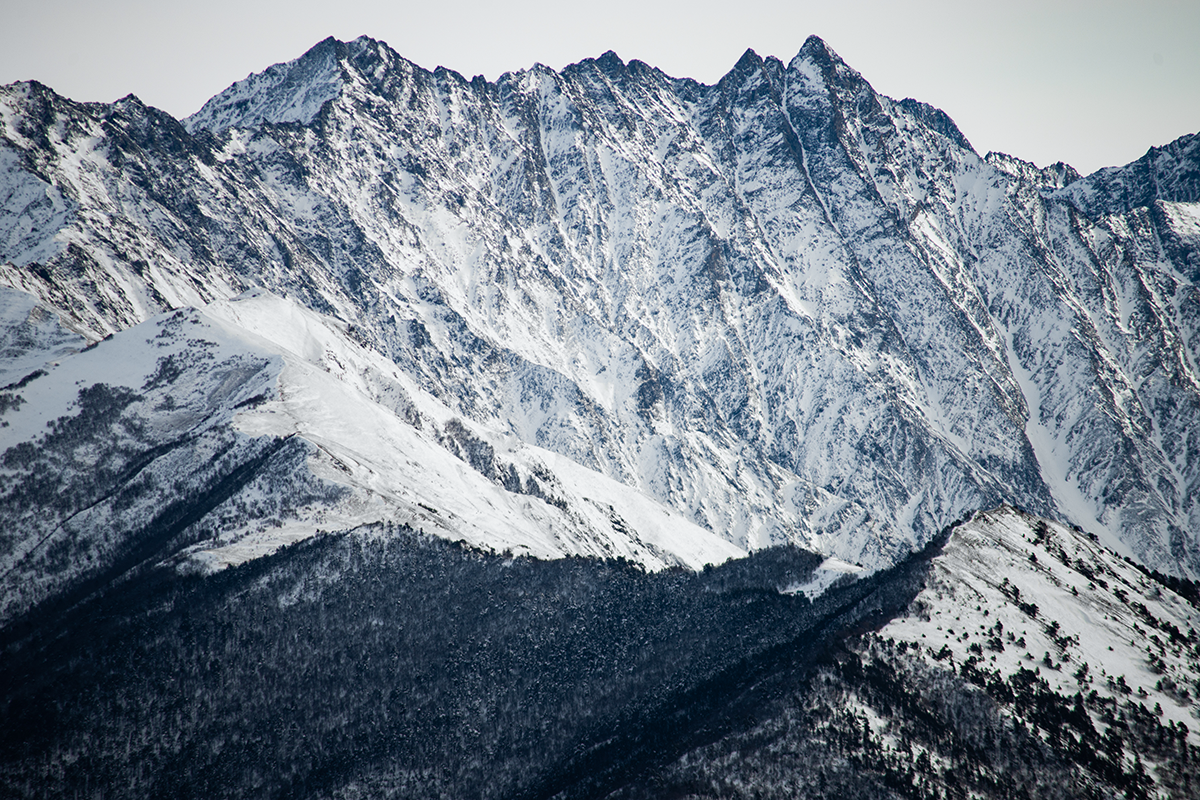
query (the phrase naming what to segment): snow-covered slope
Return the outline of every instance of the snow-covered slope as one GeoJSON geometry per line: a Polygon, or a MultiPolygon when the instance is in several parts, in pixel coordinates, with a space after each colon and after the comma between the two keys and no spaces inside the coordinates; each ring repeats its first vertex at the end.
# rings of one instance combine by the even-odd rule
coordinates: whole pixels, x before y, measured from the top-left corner
{"type": "Polygon", "coordinates": [[[57,315],[37,302],[35,297],[0,286],[0,386],[5,392],[21,382],[36,379],[34,373],[44,370],[51,363],[84,348],[88,343],[83,337],[64,328],[57,315]]]}
{"type": "MultiPolygon", "coordinates": [[[[405,523],[479,546],[546,558],[573,555],[626,558],[654,568],[680,564],[695,568],[745,554],[739,549],[634,490],[543,449],[461,418],[378,354],[350,340],[335,322],[260,290],[205,307],[205,315],[266,341],[266,348],[281,355],[283,362],[275,397],[239,414],[233,422],[235,429],[250,436],[299,437],[316,445],[332,463],[324,463],[323,478],[355,488],[357,497],[338,524],[345,529],[380,520],[405,523]]],[[[217,558],[218,551],[203,551],[199,558],[217,558]]],[[[312,526],[301,523],[301,533],[312,533],[312,526]]]]}
{"type": "MultiPolygon", "coordinates": [[[[1009,502],[1085,527],[1107,543],[1166,571],[1200,574],[1200,409],[1196,205],[1178,192],[1138,208],[1083,203],[1072,172],[979,157],[945,114],[920,103],[881,97],[819,39],[811,38],[788,64],[748,52],[717,85],[704,86],[610,54],[555,72],[540,66],[489,82],[420,69],[375,40],[325,41],[297,60],[240,81],[183,124],[129,97],[110,106],[73,104],[37,84],[15,84],[0,91],[0,157],[5,201],[0,219],[0,282],[29,291],[90,337],[129,327],[173,306],[200,306],[259,286],[328,317],[351,339],[384,359],[369,366],[400,387],[420,386],[496,459],[527,452],[565,487],[581,466],[641,493],[743,550],[788,540],[867,566],[889,564],[969,510],[1009,502]]],[[[278,411],[315,436],[358,437],[345,421],[312,405],[278,411]]],[[[1178,147],[1172,174],[1188,175],[1195,148],[1178,147]]]]}
{"type": "MultiPolygon", "coordinates": [[[[1200,750],[1200,641],[1194,624],[1200,617],[1198,585],[1143,572],[1082,532],[1003,506],[957,523],[921,557],[926,567],[924,584],[903,615],[881,622],[882,627],[850,638],[807,679],[785,681],[745,727],[707,740],[613,797],[641,800],[662,796],[756,798],[828,797],[1129,798],[1194,798],[1200,750]]],[[[854,580],[848,566],[827,561],[826,574],[854,580]]]]}
{"type": "Polygon", "coordinates": [[[12,364],[31,371],[0,392],[1,515],[4,541],[0,551],[0,618],[7,619],[48,597],[95,580],[112,580],[140,564],[177,559],[207,568],[236,564],[322,530],[343,530],[374,522],[401,523],[479,546],[549,558],[571,554],[627,558],[653,568],[681,564],[695,569],[745,552],[641,494],[563,458],[459,418],[379,355],[349,340],[342,325],[260,290],[198,310],[186,309],[154,317],[80,352],[66,353],[63,345],[79,339],[51,331],[53,317],[26,295],[5,288],[1,297],[8,341],[26,346],[12,364]]]}
{"type": "Polygon", "coordinates": [[[1044,682],[1048,690],[1067,698],[1082,694],[1093,724],[1103,734],[1114,724],[1105,711],[1133,702],[1153,711],[1165,726],[1186,725],[1192,745],[1200,745],[1200,641],[1196,634],[1199,609],[1079,531],[1005,507],[977,514],[958,528],[934,563],[927,587],[916,599],[909,614],[882,628],[880,637],[914,646],[930,660],[981,685],[1029,670],[1044,682]]]}

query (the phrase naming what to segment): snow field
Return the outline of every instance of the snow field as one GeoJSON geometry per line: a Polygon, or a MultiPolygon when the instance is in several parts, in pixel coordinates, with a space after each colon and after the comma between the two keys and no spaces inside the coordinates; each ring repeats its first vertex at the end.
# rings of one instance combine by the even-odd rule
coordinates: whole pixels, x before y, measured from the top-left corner
{"type": "MultiPolygon", "coordinates": [[[[929,586],[918,595],[910,614],[883,627],[881,636],[918,645],[923,653],[947,665],[961,665],[974,656],[978,666],[1008,676],[1023,668],[1035,671],[1057,692],[1068,697],[1080,692],[1141,702],[1147,709],[1160,709],[1163,722],[1187,724],[1192,742],[1200,744],[1200,705],[1196,704],[1200,680],[1200,666],[1194,633],[1200,612],[1101,545],[1073,529],[1050,522],[1040,534],[1039,521],[1012,508],[979,513],[955,530],[943,553],[935,559],[929,586]],[[1163,629],[1179,631],[1186,641],[1175,640],[1163,629]]],[[[1098,729],[1105,729],[1100,719],[1092,719],[1098,729]]]]}

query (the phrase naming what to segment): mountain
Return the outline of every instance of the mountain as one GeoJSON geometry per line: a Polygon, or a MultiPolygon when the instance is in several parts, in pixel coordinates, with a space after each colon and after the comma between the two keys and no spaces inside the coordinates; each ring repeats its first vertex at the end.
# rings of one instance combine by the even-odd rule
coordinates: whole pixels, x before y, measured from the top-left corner
{"type": "Polygon", "coordinates": [[[1195,793],[1197,744],[1195,697],[1200,685],[1200,642],[1194,630],[1200,610],[1192,583],[1190,603],[1167,587],[1165,580],[1121,559],[1085,534],[1005,506],[975,515],[956,527],[943,549],[931,559],[924,585],[904,613],[834,654],[744,730],[679,755],[671,764],[615,793],[614,797],[952,797],[1186,797],[1195,793]]]}
{"type": "MultiPolygon", "coordinates": [[[[1,461],[8,483],[3,506],[3,571],[6,590],[0,600],[0,619],[8,620],[77,585],[102,586],[145,559],[172,560],[202,571],[234,565],[321,530],[343,530],[396,517],[450,539],[544,559],[572,554],[627,558],[657,569],[674,564],[696,568],[746,553],[643,495],[553,454],[461,419],[376,353],[357,344],[329,319],[259,290],[203,308],[174,311],[128,328],[5,387],[0,431],[11,442],[1,461]]],[[[25,294],[0,290],[30,320],[40,311],[25,294]]]]}
{"type": "Polygon", "coordinates": [[[945,114],[915,101],[886,99],[815,37],[787,64],[748,52],[722,81],[709,87],[609,54],[555,72],[540,66],[490,82],[417,67],[375,40],[324,41],[300,58],[235,84],[182,123],[129,97],[110,105],[76,104],[33,82],[3,89],[4,214],[0,221],[0,282],[32,294],[90,341],[169,311],[228,298],[259,287],[326,316],[461,418],[545,450],[630,487],[744,550],[789,541],[871,565],[891,564],[966,511],[1006,502],[1077,524],[1155,568],[1193,576],[1198,568],[1197,216],[1189,194],[1195,151],[1184,139],[1126,168],[1079,179],[1067,168],[1043,171],[1004,156],[979,157],[945,114]],[[1148,169],[1163,179],[1133,196],[1148,169]]]}
{"type": "MultiPolygon", "coordinates": [[[[32,83],[6,89],[5,281],[68,313],[67,324],[93,337],[128,326],[169,307],[203,303],[259,285],[341,320],[456,412],[629,484],[743,548],[790,540],[885,564],[965,510],[1008,500],[1079,523],[1153,565],[1192,573],[1196,565],[1195,345],[1195,217],[1174,189],[1131,210],[1119,191],[1146,167],[1131,164],[1128,181],[1105,172],[1055,191],[1010,159],[980,160],[946,115],[917,102],[884,99],[815,37],[788,65],[748,53],[720,83],[708,88],[608,54],[555,73],[540,67],[489,83],[420,69],[365,37],[348,44],[327,40],[299,59],[236,84],[182,124],[130,97],[109,106],[77,106],[32,83]]],[[[1180,144],[1152,161],[1170,160],[1185,187],[1190,149],[1180,144]]]]}
{"type": "Polygon", "coordinates": [[[787,63],[748,51],[715,86],[673,77],[610,52],[556,72],[541,65],[491,81],[421,68],[368,37],[324,43],[232,86],[183,121],[127,97],[111,104],[76,103],[35,82],[0,87],[0,712],[0,793],[13,796],[336,797],[1193,797],[1200,688],[1200,290],[1197,136],[1185,136],[1129,165],[1082,176],[1065,163],[1042,168],[998,152],[980,156],[942,110],[882,96],[815,36],[787,63]]]}

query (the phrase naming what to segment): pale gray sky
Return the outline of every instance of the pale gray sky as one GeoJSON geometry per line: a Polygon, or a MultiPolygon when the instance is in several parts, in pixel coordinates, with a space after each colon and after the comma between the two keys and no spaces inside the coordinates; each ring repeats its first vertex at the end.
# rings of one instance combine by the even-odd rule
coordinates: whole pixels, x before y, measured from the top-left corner
{"type": "Polygon", "coordinates": [[[1136,159],[1148,148],[1200,130],[1200,3],[1195,0],[1012,0],[1002,3],[937,0],[890,2],[859,0],[730,0],[688,3],[653,0],[597,0],[572,4],[543,0],[409,2],[405,0],[212,0],[178,3],[167,0],[4,0],[0,12],[0,83],[35,78],[74,100],[110,101],[130,93],[177,116],[187,116],[232,82],[280,61],[290,60],[330,34],[346,41],[363,33],[386,42],[402,55],[425,67],[447,66],[469,77],[480,73],[490,78],[540,62],[555,68],[614,49],[626,61],[637,57],[673,75],[713,83],[729,70],[747,47],[789,61],[809,34],[818,34],[882,93],[898,98],[914,97],[947,111],[979,151],[1001,150],[1043,165],[1062,159],[1083,172],[1136,159]]]}

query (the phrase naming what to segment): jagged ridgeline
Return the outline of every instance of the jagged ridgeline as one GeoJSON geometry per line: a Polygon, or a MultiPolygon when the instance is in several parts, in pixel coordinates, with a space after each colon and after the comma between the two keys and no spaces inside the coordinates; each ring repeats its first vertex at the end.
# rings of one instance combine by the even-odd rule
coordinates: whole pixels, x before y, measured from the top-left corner
{"type": "MultiPolygon", "coordinates": [[[[495,485],[553,497],[547,487],[575,463],[636,490],[743,551],[787,541],[869,565],[892,564],[965,512],[1008,502],[1080,526],[1166,574],[1200,573],[1200,314],[1196,137],[1187,136],[1129,165],[1082,178],[1064,164],[1042,169],[1004,155],[979,156],[946,114],[921,103],[884,97],[815,37],[789,63],[748,52],[720,82],[708,87],[608,53],[555,72],[540,65],[490,81],[416,67],[376,40],[324,41],[303,56],[237,83],[183,122],[128,97],[109,105],[74,103],[33,82],[0,89],[4,206],[0,221],[0,282],[33,294],[91,340],[183,305],[199,306],[258,286],[325,317],[344,341],[369,350],[473,429],[492,451],[465,445],[438,424],[445,447],[495,485]],[[502,464],[500,440],[541,448],[562,460],[516,477],[502,464]]],[[[301,355],[342,376],[321,350],[301,355]]],[[[400,409],[405,425],[430,421],[400,409]]]]}

